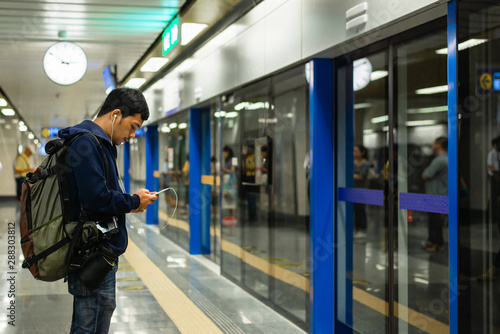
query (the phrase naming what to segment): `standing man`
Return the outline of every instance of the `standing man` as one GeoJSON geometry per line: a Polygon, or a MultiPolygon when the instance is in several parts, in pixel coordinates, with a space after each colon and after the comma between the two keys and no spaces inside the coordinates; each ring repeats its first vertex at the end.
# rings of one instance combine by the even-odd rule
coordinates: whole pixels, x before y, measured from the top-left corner
{"type": "Polygon", "coordinates": [[[35,171],[31,166],[29,158],[35,151],[35,147],[31,144],[26,144],[24,152],[16,157],[15,167],[16,181],[16,195],[18,200],[20,200],[21,196],[22,189],[22,185],[26,177],[27,173],[35,171]]]}
{"type": "MultiPolygon", "coordinates": [[[[143,95],[139,90],[127,88],[119,88],[112,91],[107,97],[94,121],[86,120],[79,124],[59,131],[59,138],[70,139],[81,133],[90,133],[97,137],[98,141],[91,135],[83,135],[75,139],[69,148],[67,160],[72,221],[77,221],[83,208],[87,214],[87,219],[94,221],[115,217],[117,218],[119,230],[108,239],[100,241],[100,245],[112,251],[117,259],[126,249],[128,241],[125,218],[125,214],[142,212],[158,198],[144,188],[132,195],[124,193],[119,184],[119,178],[116,160],[117,156],[117,147],[135,136],[135,132],[149,116],[148,106],[143,95]]],[[[68,276],[68,290],[74,297],[71,333],[108,333],[111,318],[115,308],[116,274],[118,263],[115,261],[111,270],[95,290],[90,290],[83,285],[77,271],[71,271],[68,276]]]]}
{"type": "Polygon", "coordinates": [[[492,222],[495,223],[499,223],[499,211],[496,203],[500,196],[500,146],[500,137],[496,137],[491,142],[492,146],[492,150],[488,153],[487,158],[488,178],[490,181],[490,195],[489,208],[488,213],[490,213],[492,222]]]}
{"type": "MultiPolygon", "coordinates": [[[[427,194],[448,196],[448,162],[447,147],[448,141],[446,137],[439,137],[434,142],[432,147],[435,154],[435,156],[428,167],[424,171],[422,175],[422,179],[425,180],[425,185],[427,194]]],[[[429,252],[444,251],[443,225],[443,218],[441,214],[428,212],[428,231],[429,235],[428,242],[424,245],[424,249],[429,252]]]]}

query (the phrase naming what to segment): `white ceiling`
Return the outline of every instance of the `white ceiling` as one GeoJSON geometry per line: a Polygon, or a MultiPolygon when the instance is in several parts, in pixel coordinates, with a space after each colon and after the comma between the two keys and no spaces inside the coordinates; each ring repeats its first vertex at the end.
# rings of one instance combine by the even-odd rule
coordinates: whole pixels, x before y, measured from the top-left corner
{"type": "Polygon", "coordinates": [[[38,138],[41,138],[41,127],[63,127],[75,124],[93,114],[106,97],[102,74],[102,70],[108,65],[118,65],[118,79],[120,81],[152,44],[186,0],[78,0],[62,2],[52,0],[38,1],[8,1],[0,0],[0,86],[17,109],[38,138]],[[61,86],[54,83],[46,76],[42,66],[42,59],[47,48],[56,42],[62,40],[57,33],[62,30],[66,31],[66,40],[76,43],[85,51],[88,61],[88,69],[82,80],[72,86],[61,86]]]}

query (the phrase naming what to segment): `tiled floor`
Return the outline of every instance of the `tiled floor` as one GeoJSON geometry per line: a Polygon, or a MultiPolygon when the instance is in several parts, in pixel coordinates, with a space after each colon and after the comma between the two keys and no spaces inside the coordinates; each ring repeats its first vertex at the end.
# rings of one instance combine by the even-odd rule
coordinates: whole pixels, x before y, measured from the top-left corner
{"type": "MultiPolygon", "coordinates": [[[[156,227],[147,226],[131,215],[129,230],[129,237],[138,247],[175,285],[185,295],[224,333],[304,333],[299,328],[248,294],[231,282],[204,266],[195,257],[190,255],[160,234],[156,227]]],[[[72,296],[68,295],[66,283],[60,281],[51,283],[36,281],[27,270],[21,268],[22,253],[19,245],[18,218],[17,203],[13,200],[2,199],[0,206],[0,269],[2,273],[0,284],[0,292],[2,296],[0,326],[0,333],[69,333],[72,310],[72,296]],[[9,222],[16,222],[16,266],[14,271],[9,270],[7,254],[8,247],[7,230],[9,222]],[[10,326],[7,307],[13,301],[15,305],[15,326],[10,326]],[[12,275],[15,281],[15,296],[9,295],[10,285],[8,280],[12,275]]],[[[120,258],[119,270],[117,274],[117,307],[113,316],[110,333],[181,333],[172,319],[164,310],[127,260],[126,255],[120,258]]],[[[182,310],[184,305],[174,305],[182,310]]],[[[189,318],[192,314],[186,313],[185,317],[189,318]]]]}

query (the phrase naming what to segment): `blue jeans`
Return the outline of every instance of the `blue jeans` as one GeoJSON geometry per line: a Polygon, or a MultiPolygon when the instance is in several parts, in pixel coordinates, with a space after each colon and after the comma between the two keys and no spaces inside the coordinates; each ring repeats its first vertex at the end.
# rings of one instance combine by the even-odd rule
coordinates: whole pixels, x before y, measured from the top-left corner
{"type": "Polygon", "coordinates": [[[116,305],[116,272],[118,268],[117,262],[96,290],[89,290],[82,284],[78,276],[78,272],[70,272],[68,276],[68,292],[74,296],[72,321],[70,334],[88,334],[93,333],[100,334],[104,334],[108,333],[112,315],[116,305]]]}

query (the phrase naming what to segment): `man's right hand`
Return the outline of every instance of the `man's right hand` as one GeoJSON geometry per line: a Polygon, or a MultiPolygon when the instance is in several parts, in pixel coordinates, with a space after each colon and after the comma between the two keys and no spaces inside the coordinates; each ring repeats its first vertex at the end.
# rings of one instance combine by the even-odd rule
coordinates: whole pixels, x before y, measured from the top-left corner
{"type": "Polygon", "coordinates": [[[135,193],[135,194],[139,196],[140,200],[140,203],[139,207],[131,211],[133,213],[139,213],[144,211],[148,206],[149,205],[154,203],[154,202],[158,197],[155,195],[151,195],[148,189],[140,189],[140,190],[135,193]]]}

